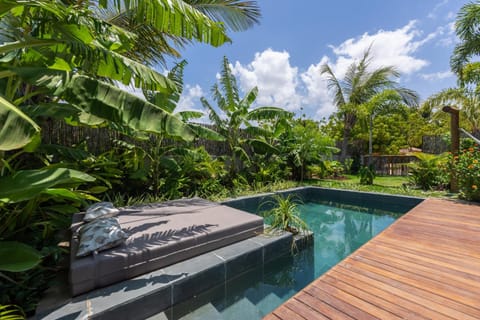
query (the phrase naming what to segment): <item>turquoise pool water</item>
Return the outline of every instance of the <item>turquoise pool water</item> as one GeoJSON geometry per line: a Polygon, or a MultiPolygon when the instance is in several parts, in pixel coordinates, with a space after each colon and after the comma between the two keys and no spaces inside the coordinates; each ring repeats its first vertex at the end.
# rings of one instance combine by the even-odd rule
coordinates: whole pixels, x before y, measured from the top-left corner
{"type": "MultiPolygon", "coordinates": [[[[299,206],[302,217],[314,234],[314,245],[293,256],[289,255],[269,262],[252,270],[238,277],[174,307],[164,313],[170,319],[260,319],[273,310],[293,295],[387,227],[405,211],[398,212],[324,201],[307,202],[299,206]]],[[[251,208],[243,208],[248,211],[255,211],[251,208]]]]}

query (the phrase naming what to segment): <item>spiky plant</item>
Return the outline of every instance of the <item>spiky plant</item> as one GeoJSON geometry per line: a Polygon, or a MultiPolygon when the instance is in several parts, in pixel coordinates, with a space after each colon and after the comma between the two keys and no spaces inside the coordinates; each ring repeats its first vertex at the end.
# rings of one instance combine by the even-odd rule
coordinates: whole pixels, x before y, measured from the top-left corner
{"type": "Polygon", "coordinates": [[[296,234],[307,231],[309,229],[307,225],[300,216],[300,212],[297,206],[302,203],[301,200],[292,195],[284,196],[277,194],[270,200],[263,203],[262,206],[268,206],[273,208],[264,212],[263,214],[270,226],[269,230],[283,230],[296,234]]]}

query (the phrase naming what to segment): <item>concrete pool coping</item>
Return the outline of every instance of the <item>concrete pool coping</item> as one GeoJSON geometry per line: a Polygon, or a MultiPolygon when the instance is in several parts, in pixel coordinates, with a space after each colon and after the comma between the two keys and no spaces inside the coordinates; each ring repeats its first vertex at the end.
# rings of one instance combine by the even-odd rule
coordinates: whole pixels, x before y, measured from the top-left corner
{"type": "MultiPolygon", "coordinates": [[[[143,319],[158,313],[174,305],[192,297],[212,287],[233,279],[237,276],[259,265],[291,252],[292,243],[295,239],[296,247],[300,249],[305,246],[306,241],[300,236],[293,237],[291,233],[285,232],[277,232],[273,234],[262,234],[163,268],[131,279],[69,299],[67,290],[52,293],[51,298],[43,301],[37,310],[36,319],[143,319]]],[[[305,236],[311,237],[312,233],[305,236]]]]}

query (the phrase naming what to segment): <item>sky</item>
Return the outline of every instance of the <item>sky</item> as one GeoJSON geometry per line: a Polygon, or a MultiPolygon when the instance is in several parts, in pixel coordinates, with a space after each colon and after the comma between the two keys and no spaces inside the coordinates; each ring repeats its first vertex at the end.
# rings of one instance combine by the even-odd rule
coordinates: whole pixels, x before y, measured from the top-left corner
{"type": "Polygon", "coordinates": [[[321,64],[328,63],[338,78],[342,77],[350,64],[359,59],[370,46],[373,59],[371,63],[372,67],[393,66],[401,73],[399,84],[418,92],[422,101],[438,91],[456,85],[456,78],[450,71],[449,60],[457,39],[454,30],[454,24],[458,11],[468,1],[458,0],[343,0],[329,1],[313,0],[258,0],[262,15],[259,24],[244,32],[230,33],[232,43],[216,48],[197,43],[187,46],[182,52],[182,58],[187,60],[184,76],[184,91],[177,110],[203,110],[199,98],[203,96],[214,105],[210,95],[210,89],[217,79],[223,56],[227,56],[243,94],[257,85],[259,92],[255,106],[278,106],[316,120],[328,117],[335,109],[324,77],[320,73],[321,64]]]}

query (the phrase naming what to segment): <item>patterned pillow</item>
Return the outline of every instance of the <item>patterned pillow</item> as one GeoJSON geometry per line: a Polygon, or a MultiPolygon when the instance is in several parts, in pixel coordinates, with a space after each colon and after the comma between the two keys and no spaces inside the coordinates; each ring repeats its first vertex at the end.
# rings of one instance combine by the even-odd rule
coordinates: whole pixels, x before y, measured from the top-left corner
{"type": "Polygon", "coordinates": [[[78,232],[80,237],[78,250],[76,256],[80,257],[88,255],[93,252],[97,252],[111,248],[120,245],[128,238],[128,234],[122,230],[117,218],[110,217],[108,218],[100,218],[87,223],[80,228],[78,232]]]}
{"type": "Polygon", "coordinates": [[[99,218],[103,218],[115,216],[120,211],[116,208],[115,208],[111,202],[100,202],[94,204],[87,208],[86,213],[83,220],[87,222],[99,218]]]}

